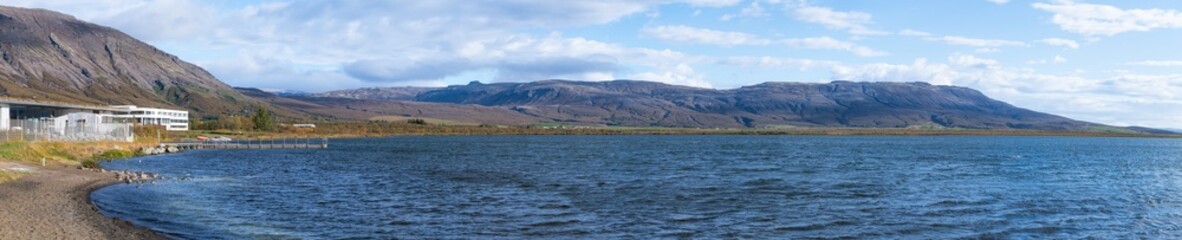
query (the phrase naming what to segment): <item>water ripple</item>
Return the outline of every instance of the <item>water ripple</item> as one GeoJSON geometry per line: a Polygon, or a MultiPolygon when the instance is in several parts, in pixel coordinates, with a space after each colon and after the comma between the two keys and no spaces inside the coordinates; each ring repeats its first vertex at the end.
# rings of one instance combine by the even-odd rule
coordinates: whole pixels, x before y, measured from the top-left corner
{"type": "Polygon", "coordinates": [[[339,140],[328,150],[271,150],[197,151],[107,163],[106,168],[156,172],[177,179],[137,188],[133,185],[115,185],[92,193],[93,202],[104,212],[182,239],[515,238],[613,239],[626,238],[1074,238],[1182,238],[1182,182],[1182,140],[1165,139],[1037,137],[638,136],[485,136],[481,137],[407,137],[339,140]]]}

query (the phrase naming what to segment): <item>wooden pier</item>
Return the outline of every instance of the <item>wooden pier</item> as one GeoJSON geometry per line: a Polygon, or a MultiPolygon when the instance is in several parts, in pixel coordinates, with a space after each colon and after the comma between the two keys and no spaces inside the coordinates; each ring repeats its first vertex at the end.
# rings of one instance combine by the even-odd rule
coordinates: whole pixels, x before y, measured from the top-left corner
{"type": "Polygon", "coordinates": [[[273,149],[328,149],[328,142],[327,138],[310,138],[288,139],[284,138],[282,139],[267,139],[241,140],[222,142],[213,141],[197,142],[186,142],[162,143],[161,145],[167,147],[174,147],[178,149],[273,149]]]}

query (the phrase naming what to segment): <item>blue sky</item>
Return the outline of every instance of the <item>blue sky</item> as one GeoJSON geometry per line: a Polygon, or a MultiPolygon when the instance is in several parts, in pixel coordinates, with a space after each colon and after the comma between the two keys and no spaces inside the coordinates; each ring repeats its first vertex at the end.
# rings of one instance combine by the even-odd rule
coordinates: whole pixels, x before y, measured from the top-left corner
{"type": "Polygon", "coordinates": [[[1182,128],[1182,47],[1182,1],[959,0],[836,1],[814,0],[671,0],[600,1],[484,0],[385,1],[370,0],[296,1],[97,0],[84,2],[57,0],[7,0],[2,4],[55,10],[118,29],[207,69],[221,80],[235,86],[317,92],[340,89],[381,86],[441,86],[478,80],[485,82],[520,82],[555,78],[581,80],[635,79],[725,89],[771,81],[826,82],[834,80],[926,82],[975,88],[992,97],[1021,107],[1107,124],[1182,128]]]}

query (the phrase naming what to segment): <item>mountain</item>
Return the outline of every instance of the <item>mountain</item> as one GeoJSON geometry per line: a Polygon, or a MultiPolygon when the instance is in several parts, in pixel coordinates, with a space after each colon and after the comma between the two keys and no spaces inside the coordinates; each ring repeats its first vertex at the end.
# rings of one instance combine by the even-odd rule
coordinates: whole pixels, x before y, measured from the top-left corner
{"type": "Polygon", "coordinates": [[[238,91],[250,97],[268,102],[277,107],[296,110],[312,118],[322,120],[401,120],[407,118],[423,118],[447,120],[451,123],[471,125],[486,124],[515,125],[548,121],[545,119],[524,115],[506,108],[471,105],[401,101],[361,99],[330,97],[316,97],[309,95],[282,95],[251,88],[237,88],[238,91]]]}
{"type": "Polygon", "coordinates": [[[413,100],[417,95],[427,91],[436,90],[440,88],[418,87],[393,87],[379,88],[376,87],[372,88],[364,88],[348,90],[331,91],[322,93],[312,94],[313,97],[336,98],[359,99],[380,100],[413,100]]]}
{"type": "Polygon", "coordinates": [[[242,95],[201,68],[135,39],[117,30],[78,20],[71,16],[51,11],[0,6],[0,69],[0,95],[8,97],[69,103],[102,105],[129,104],[144,106],[188,109],[196,112],[195,116],[221,114],[241,114],[245,110],[268,104],[242,95]]]}
{"type": "Polygon", "coordinates": [[[550,118],[555,121],[583,122],[610,125],[701,127],[824,127],[897,128],[928,126],[981,129],[1016,129],[1085,130],[1092,124],[1019,108],[989,98],[977,91],[963,87],[935,86],[924,83],[862,83],[837,81],[828,84],[766,83],[727,90],[705,89],[637,81],[585,82],[552,80],[526,83],[472,84],[425,92],[416,97],[415,101],[509,107],[525,114],[550,118]]]}
{"type": "Polygon", "coordinates": [[[481,107],[489,112],[499,110],[497,116],[522,120],[519,124],[542,122],[562,122],[589,125],[618,126],[648,126],[714,128],[952,128],[979,129],[1022,129],[1068,131],[1111,131],[1148,132],[1149,129],[1120,128],[1079,121],[1020,108],[992,99],[973,89],[953,86],[937,86],[924,83],[878,83],[837,81],[825,84],[793,83],[766,83],[724,90],[671,85],[653,82],[622,80],[603,82],[588,82],[557,80],[548,80],[526,83],[499,83],[485,84],[477,82],[434,89],[414,88],[373,88],[337,91],[299,98],[300,102],[330,106],[381,110],[366,116],[371,118],[382,115],[449,119],[457,121],[480,121],[477,113],[442,116],[425,112],[415,104],[432,104],[430,108],[481,107]],[[396,105],[401,108],[382,107],[396,105]]]}

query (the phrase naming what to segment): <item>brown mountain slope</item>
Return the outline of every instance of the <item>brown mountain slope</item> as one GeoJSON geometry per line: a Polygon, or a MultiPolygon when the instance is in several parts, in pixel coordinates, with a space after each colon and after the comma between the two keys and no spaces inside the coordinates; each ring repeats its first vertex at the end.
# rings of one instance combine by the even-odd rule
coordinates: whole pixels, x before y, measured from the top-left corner
{"type": "Polygon", "coordinates": [[[194,116],[224,114],[242,114],[244,110],[267,104],[244,96],[218,80],[204,70],[114,29],[78,20],[71,16],[51,11],[0,6],[0,95],[9,97],[82,104],[130,104],[155,107],[184,108],[197,112],[194,116]]]}
{"type": "MultiPolygon", "coordinates": [[[[550,121],[548,119],[525,115],[506,108],[471,105],[421,102],[381,99],[381,100],[332,97],[300,96],[282,96],[251,88],[235,88],[240,92],[250,97],[268,102],[276,106],[289,109],[293,109],[316,119],[325,120],[387,120],[407,118],[424,118],[450,120],[454,123],[515,125],[550,121]]],[[[372,97],[381,97],[378,95],[364,95],[372,97]]]]}
{"type": "MultiPolygon", "coordinates": [[[[384,100],[390,105],[408,105],[407,100],[389,101],[385,96],[405,98],[408,92],[417,92],[413,102],[438,104],[432,106],[475,106],[504,109],[545,122],[563,122],[595,125],[688,127],[701,128],[927,128],[996,129],[1004,130],[1019,129],[1061,131],[1107,131],[1157,133],[1154,129],[1136,128],[1122,128],[1080,121],[1025,109],[992,99],[973,89],[953,86],[937,86],[924,83],[880,83],[838,81],[827,83],[766,83],[725,90],[687,87],[651,82],[622,80],[603,82],[588,82],[557,80],[526,82],[482,84],[478,82],[430,90],[389,88],[336,91],[332,95],[358,98],[356,106],[381,106],[384,100]]],[[[342,100],[329,101],[323,98],[305,97],[302,101],[332,105],[342,100]]],[[[472,114],[438,117],[462,122],[477,116],[472,114]]]]}

